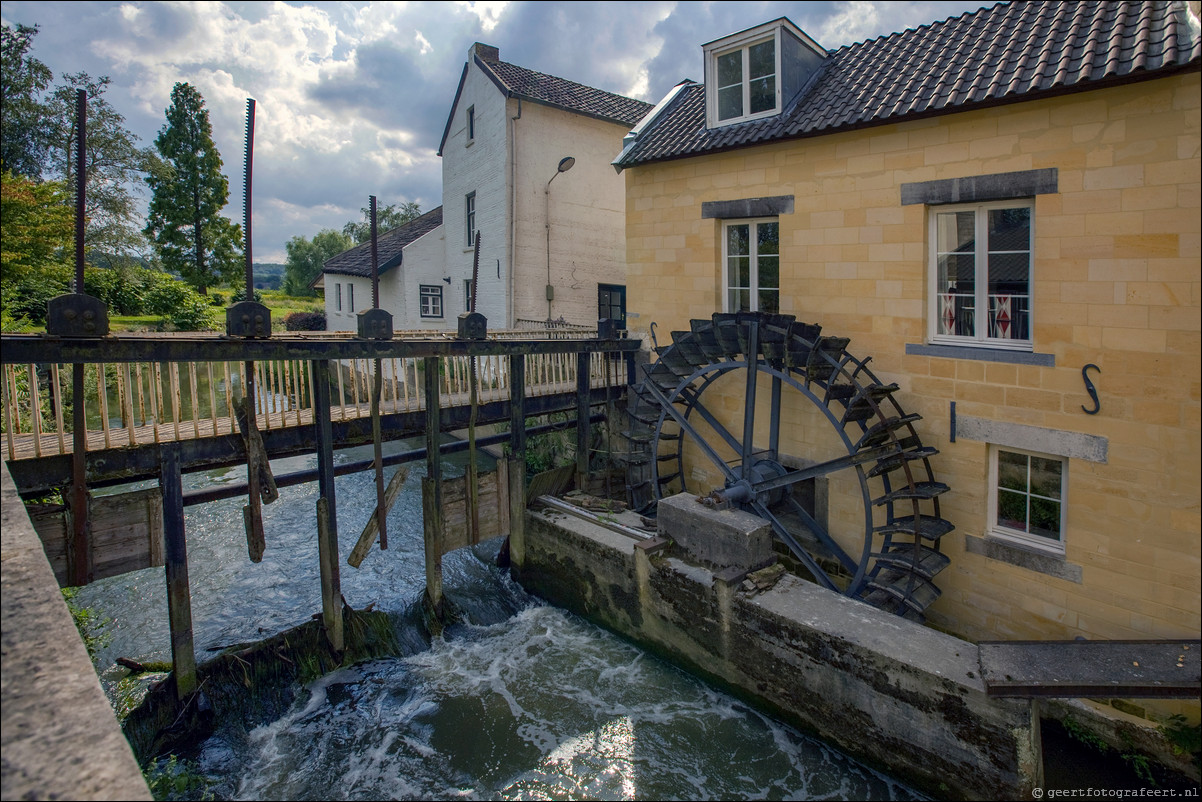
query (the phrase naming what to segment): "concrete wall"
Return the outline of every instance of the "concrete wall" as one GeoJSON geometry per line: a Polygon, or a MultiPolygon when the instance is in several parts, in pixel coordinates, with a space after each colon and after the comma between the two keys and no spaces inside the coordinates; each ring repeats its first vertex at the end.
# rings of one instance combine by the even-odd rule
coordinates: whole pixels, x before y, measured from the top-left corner
{"type": "Polygon", "coordinates": [[[772,589],[751,596],[739,590],[742,574],[725,579],[675,556],[581,520],[529,512],[521,544],[511,544],[515,576],[528,589],[750,699],[771,712],[875,766],[944,798],[1020,799],[1042,782],[1038,714],[1032,702],[986,698],[975,645],[903,620],[786,574],[772,589]]]}
{"type": "Polygon", "coordinates": [[[2,795],[4,799],[81,799],[148,800],[152,798],[72,620],[40,542],[26,513],[6,465],[0,467],[3,500],[2,537],[2,615],[3,665],[0,669],[3,766],[2,795]]]}
{"type": "Polygon", "coordinates": [[[468,193],[476,193],[476,226],[482,238],[480,258],[480,287],[477,311],[488,317],[490,328],[508,328],[507,294],[509,281],[508,258],[510,243],[509,211],[510,185],[507,133],[508,126],[506,98],[472,61],[456,107],[442,156],[443,227],[445,234],[445,274],[452,277],[450,289],[460,301],[454,307],[455,317],[462,309],[462,281],[471,278],[474,250],[466,241],[465,200],[468,193]],[[475,107],[475,138],[469,143],[466,137],[466,113],[475,107]]]}
{"type": "MultiPolygon", "coordinates": [[[[1200,531],[1200,258],[1199,172],[1200,90],[1197,72],[1125,86],[640,167],[626,171],[630,329],[643,337],[655,320],[661,344],[669,332],[721,309],[721,221],[702,217],[701,203],[791,194],[795,211],[781,215],[781,311],[824,326],[824,333],[851,337],[851,353],[873,357],[872,370],[902,387],[897,397],[907,411],[921,413],[920,436],[941,451],[933,462],[938,477],[952,486],[941,510],[958,528],[942,542],[953,563],[937,580],[944,595],[929,611],[940,627],[973,639],[1187,638],[1202,630],[1200,531]],[[902,184],[1047,168],[1058,170],[1058,192],[1034,196],[1034,350],[1052,363],[1035,365],[922,354],[928,332],[928,215],[932,206],[901,204],[902,184]],[[993,548],[987,512],[989,436],[950,438],[950,402],[960,415],[1022,440],[1028,433],[1052,447],[1062,438],[1106,445],[1103,459],[1095,452],[1069,452],[1064,559],[1042,563],[993,548]],[[1102,410],[1091,416],[1081,367],[1093,363],[1102,410]]],[[[806,447],[807,412],[796,408],[786,429],[798,449],[806,447]]],[[[831,517],[838,521],[840,487],[831,482],[831,517]]]]}
{"type": "MultiPolygon", "coordinates": [[[[513,123],[517,191],[515,201],[516,222],[514,308],[515,318],[542,320],[562,317],[572,324],[595,326],[597,321],[597,283],[625,285],[625,182],[609,164],[619,151],[626,127],[531,103],[521,103],[521,119],[513,123]],[[569,171],[557,175],[559,160],[570,155],[577,160],[569,171]],[[548,255],[547,244],[548,200],[550,227],[550,281],[547,275],[548,255]],[[555,297],[548,307],[545,288],[549,282],[554,288],[555,297]]],[[[517,115],[518,101],[510,100],[510,116],[517,115]]]]}
{"type": "Polygon", "coordinates": [[[442,280],[448,273],[446,266],[446,226],[439,226],[408,245],[404,250],[402,266],[389,272],[394,273],[393,306],[397,328],[416,330],[445,329],[457,329],[458,314],[466,309],[462,280],[448,284],[442,280]],[[421,285],[440,286],[443,291],[443,316],[439,318],[421,317],[420,292],[421,285]]]}
{"type": "MultiPolygon", "coordinates": [[[[326,331],[357,331],[357,313],[372,307],[371,279],[337,274],[326,274],[324,291],[327,320],[326,331]],[[339,288],[341,288],[341,309],[339,309],[339,288]]],[[[385,281],[381,280],[381,292],[383,297],[385,281]]]]}

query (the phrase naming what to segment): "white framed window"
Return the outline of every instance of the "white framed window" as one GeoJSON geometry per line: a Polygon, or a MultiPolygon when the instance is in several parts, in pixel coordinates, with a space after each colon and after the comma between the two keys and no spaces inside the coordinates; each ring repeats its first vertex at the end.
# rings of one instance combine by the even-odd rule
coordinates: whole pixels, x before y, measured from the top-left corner
{"type": "Polygon", "coordinates": [[[476,192],[470,192],[465,197],[465,239],[467,248],[473,247],[475,243],[476,225],[476,192]]]}
{"type": "Polygon", "coordinates": [[[753,311],[776,313],[780,312],[780,247],[779,220],[775,218],[731,221],[723,223],[724,310],[728,312],[753,311]]]}
{"type": "Polygon", "coordinates": [[[1064,539],[1068,461],[1061,457],[996,445],[989,445],[989,478],[990,486],[988,510],[990,536],[1056,554],[1064,554],[1064,539]]]}
{"type": "Polygon", "coordinates": [[[352,313],[355,311],[354,296],[354,284],[349,282],[348,281],[347,287],[348,307],[348,311],[352,313]]]}
{"type": "Polygon", "coordinates": [[[707,116],[710,127],[714,127],[766,117],[779,112],[781,108],[781,41],[781,28],[773,24],[752,29],[737,37],[725,39],[705,47],[705,65],[707,80],[707,116]]]}
{"type": "Polygon", "coordinates": [[[465,123],[466,133],[466,144],[468,145],[472,144],[475,138],[475,113],[474,106],[467,108],[465,123]]]}
{"type": "Polygon", "coordinates": [[[1032,350],[1032,286],[1034,205],[1032,201],[1003,201],[980,204],[932,207],[929,222],[930,261],[929,338],[932,343],[964,345],[1020,350],[1032,350]]]}
{"type": "Polygon", "coordinates": [[[335,305],[336,311],[342,312],[342,283],[335,283],[335,287],[336,291],[335,296],[335,305]]]}
{"type": "Polygon", "coordinates": [[[420,297],[420,314],[422,318],[443,318],[443,302],[442,287],[438,285],[421,285],[419,289],[420,297]]]}

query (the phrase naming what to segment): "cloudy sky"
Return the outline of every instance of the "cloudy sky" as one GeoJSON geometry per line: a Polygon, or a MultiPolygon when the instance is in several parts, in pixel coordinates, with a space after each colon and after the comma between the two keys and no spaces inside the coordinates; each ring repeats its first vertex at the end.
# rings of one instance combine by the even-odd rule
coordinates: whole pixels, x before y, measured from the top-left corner
{"type": "Polygon", "coordinates": [[[499,47],[503,61],[654,103],[682,78],[701,79],[701,44],[784,15],[829,49],[958,15],[992,3],[957,0],[938,2],[585,2],[58,2],[6,0],[0,8],[2,23],[40,26],[31,52],[58,76],[81,71],[113,78],[107,97],[146,146],[151,144],[162,126],[174,83],[193,83],[205,98],[232,192],[226,215],[240,222],[246,98],[257,102],[254,163],[254,260],[284,262],[284,242],[358,219],[371,194],[382,204],[416,200],[424,211],[441,204],[441,166],[436,151],[468,49],[476,41],[499,47]]]}

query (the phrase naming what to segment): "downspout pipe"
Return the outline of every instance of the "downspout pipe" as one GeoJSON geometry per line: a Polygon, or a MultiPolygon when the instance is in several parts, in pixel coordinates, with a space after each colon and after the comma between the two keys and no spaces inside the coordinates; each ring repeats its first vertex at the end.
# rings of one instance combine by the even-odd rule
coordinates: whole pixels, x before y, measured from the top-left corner
{"type": "MultiPolygon", "coordinates": [[[[509,260],[507,282],[508,311],[507,328],[516,327],[515,306],[516,239],[517,226],[516,221],[517,194],[516,177],[516,122],[522,118],[522,99],[517,95],[517,115],[509,118],[510,132],[507,143],[509,152],[510,182],[509,215],[510,226],[509,239],[509,260]]],[[[507,97],[514,98],[514,94],[510,92],[507,97]]]]}

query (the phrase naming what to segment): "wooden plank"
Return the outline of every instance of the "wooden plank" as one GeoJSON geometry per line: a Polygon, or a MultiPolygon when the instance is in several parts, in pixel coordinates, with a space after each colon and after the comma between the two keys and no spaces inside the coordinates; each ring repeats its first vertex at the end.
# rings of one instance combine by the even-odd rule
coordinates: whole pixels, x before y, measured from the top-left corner
{"type": "Polygon", "coordinates": [[[317,457],[319,496],[317,503],[318,542],[321,579],[323,623],[332,648],[341,654],[344,644],[342,605],[338,558],[339,554],[333,457],[334,448],[330,410],[330,389],[329,362],[318,360],[311,363],[315,394],[314,401],[314,422],[317,447],[317,457]]]}
{"type": "MultiPolygon", "coordinates": [[[[105,578],[164,564],[161,492],[157,488],[91,499],[89,507],[93,561],[93,580],[105,578]]],[[[67,534],[69,530],[69,518],[64,505],[40,505],[30,508],[30,516],[60,585],[67,586],[67,534]]]]}
{"type": "Polygon", "coordinates": [[[162,448],[162,473],[160,479],[164,511],[166,568],[165,572],[174,680],[177,698],[183,700],[197,689],[197,677],[193,637],[182,492],[182,476],[178,446],[171,445],[162,448]]]}
{"type": "Polygon", "coordinates": [[[442,600],[441,544],[445,533],[442,496],[440,405],[439,359],[435,357],[424,358],[424,392],[426,407],[426,422],[427,474],[422,483],[424,557],[427,584],[426,597],[436,617],[441,618],[442,600]]]}
{"type": "Polygon", "coordinates": [[[379,515],[379,507],[371,513],[359,538],[348,559],[348,565],[358,568],[373,544],[378,533],[378,520],[386,515],[393,505],[409,472],[408,466],[402,465],[394,474],[383,495],[383,516],[379,515]]]}

